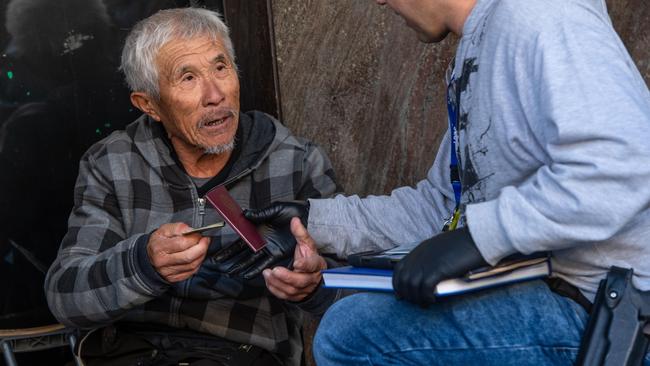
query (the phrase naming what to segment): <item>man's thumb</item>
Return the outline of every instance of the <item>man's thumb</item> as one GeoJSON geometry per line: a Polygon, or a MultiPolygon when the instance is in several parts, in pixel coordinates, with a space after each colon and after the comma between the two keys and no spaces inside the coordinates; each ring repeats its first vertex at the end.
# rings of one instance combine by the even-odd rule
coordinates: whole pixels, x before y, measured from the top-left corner
{"type": "Polygon", "coordinates": [[[318,252],[315,242],[309,234],[307,230],[298,217],[294,217],[291,221],[290,226],[292,233],[296,239],[297,243],[297,247],[300,251],[303,256],[308,256],[313,254],[317,254],[318,252]]]}

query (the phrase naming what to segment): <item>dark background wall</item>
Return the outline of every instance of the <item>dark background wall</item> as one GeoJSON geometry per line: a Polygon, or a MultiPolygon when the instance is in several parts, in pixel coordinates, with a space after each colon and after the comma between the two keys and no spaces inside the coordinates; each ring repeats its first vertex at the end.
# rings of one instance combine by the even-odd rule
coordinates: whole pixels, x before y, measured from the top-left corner
{"type": "MultiPolygon", "coordinates": [[[[387,8],[378,6],[372,1],[272,0],[283,116],[284,122],[298,134],[311,138],[326,149],[334,163],[339,179],[347,193],[368,194],[383,194],[398,186],[413,184],[423,178],[432,162],[439,142],[446,128],[445,87],[443,81],[444,70],[452,57],[457,40],[450,38],[438,45],[425,45],[418,42],[413,32],[405,26],[403,20],[387,8]]],[[[650,84],[650,3],[646,0],[613,0],[608,2],[615,26],[646,80],[650,84]]]]}

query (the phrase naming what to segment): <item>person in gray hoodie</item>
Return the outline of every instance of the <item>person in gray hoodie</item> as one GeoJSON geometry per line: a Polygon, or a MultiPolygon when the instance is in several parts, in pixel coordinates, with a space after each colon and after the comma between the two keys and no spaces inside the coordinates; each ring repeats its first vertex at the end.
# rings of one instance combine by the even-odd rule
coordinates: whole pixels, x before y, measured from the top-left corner
{"type": "Polygon", "coordinates": [[[320,270],[328,266],[313,246],[298,244],[289,231],[283,236],[268,230],[267,245],[275,253],[281,252],[286,261],[276,271],[303,282],[302,290],[280,298],[267,291],[262,275],[246,278],[222,273],[229,263],[218,259],[223,248],[239,247],[239,237],[231,226],[186,236],[187,231],[223,220],[203,196],[215,187],[224,186],[243,209],[265,207],[274,201],[327,197],[339,191],[330,162],[322,150],[309,141],[297,137],[271,116],[258,112],[241,113],[239,109],[239,83],[233,49],[226,26],[215,12],[198,8],[162,10],[137,24],[128,36],[122,55],[122,67],[131,90],[131,102],[145,113],[134,122],[93,145],[81,159],[68,231],[46,278],[45,289],[51,312],[65,325],[91,330],[80,342],[80,353],[86,365],[171,365],[199,363],[203,365],[300,365],[302,356],[301,322],[303,310],[321,314],[337,293],[319,288],[320,270]],[[293,271],[287,267],[293,258],[293,271]]]}
{"type": "Polygon", "coordinates": [[[332,199],[311,199],[306,203],[278,203],[266,209],[247,213],[252,219],[280,224],[293,216],[302,217],[319,249],[345,258],[349,254],[415,242],[420,244],[395,267],[393,285],[398,297],[384,294],[361,294],[345,298],[328,310],[314,339],[315,358],[319,365],[404,364],[504,365],[508,364],[569,365],[575,360],[595,290],[612,265],[634,269],[633,285],[642,290],[650,290],[650,92],[610,22],[604,0],[377,0],[402,16],[423,42],[439,42],[451,32],[460,38],[456,54],[447,72],[449,127],[427,177],[414,187],[400,187],[387,196],[338,196],[332,199]],[[533,281],[442,300],[434,298],[434,287],[442,279],[459,276],[477,267],[496,264],[501,258],[518,253],[527,254],[546,251],[552,254],[552,279],[533,281]]]}

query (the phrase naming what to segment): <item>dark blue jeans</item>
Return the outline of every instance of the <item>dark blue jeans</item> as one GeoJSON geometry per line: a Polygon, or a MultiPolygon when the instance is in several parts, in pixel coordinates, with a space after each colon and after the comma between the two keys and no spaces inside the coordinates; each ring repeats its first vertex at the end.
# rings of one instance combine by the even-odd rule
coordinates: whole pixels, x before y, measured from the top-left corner
{"type": "MultiPolygon", "coordinates": [[[[314,356],[318,366],[343,365],[518,365],[572,365],[577,355],[582,334],[588,318],[586,311],[573,301],[551,291],[543,281],[534,281],[525,283],[444,299],[426,309],[395,298],[393,294],[363,293],[347,297],[332,306],[321,321],[314,340],[314,356]]],[[[650,361],[647,356],[645,365],[650,365],[650,361]]]]}

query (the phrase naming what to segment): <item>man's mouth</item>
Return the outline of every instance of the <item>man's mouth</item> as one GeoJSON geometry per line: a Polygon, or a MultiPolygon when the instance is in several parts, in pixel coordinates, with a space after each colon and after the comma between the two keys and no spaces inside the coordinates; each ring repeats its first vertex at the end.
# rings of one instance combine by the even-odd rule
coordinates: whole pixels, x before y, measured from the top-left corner
{"type": "Polygon", "coordinates": [[[228,117],[225,117],[218,119],[205,122],[206,123],[202,123],[202,127],[211,127],[220,125],[224,123],[228,117]]]}
{"type": "Polygon", "coordinates": [[[218,127],[228,122],[229,118],[233,116],[234,114],[230,112],[223,113],[217,113],[210,115],[204,117],[199,123],[198,127],[201,128],[207,127],[208,128],[213,128],[218,127]]]}

